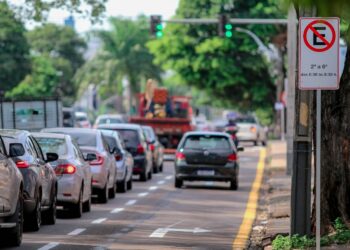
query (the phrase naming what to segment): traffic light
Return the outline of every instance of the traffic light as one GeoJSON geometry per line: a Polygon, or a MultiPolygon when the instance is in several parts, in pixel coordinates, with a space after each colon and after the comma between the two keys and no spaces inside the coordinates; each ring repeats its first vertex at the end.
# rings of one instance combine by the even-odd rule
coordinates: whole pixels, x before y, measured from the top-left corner
{"type": "Polygon", "coordinates": [[[160,15],[152,15],[150,21],[151,22],[150,31],[151,35],[156,37],[157,38],[161,38],[163,35],[163,30],[162,19],[160,15]]]}
{"type": "Polygon", "coordinates": [[[225,15],[220,15],[219,18],[219,27],[218,25],[219,31],[219,36],[224,37],[231,38],[233,35],[233,27],[231,23],[230,25],[229,18],[229,17],[225,15]]]}

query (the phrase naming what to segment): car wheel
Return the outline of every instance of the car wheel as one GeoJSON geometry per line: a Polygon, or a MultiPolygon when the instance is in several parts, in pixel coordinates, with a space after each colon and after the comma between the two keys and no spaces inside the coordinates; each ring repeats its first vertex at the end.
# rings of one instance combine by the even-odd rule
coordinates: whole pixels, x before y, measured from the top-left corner
{"type": "Polygon", "coordinates": [[[230,185],[230,189],[233,190],[237,190],[238,188],[238,180],[239,179],[235,178],[231,181],[230,185]]]}
{"type": "Polygon", "coordinates": [[[23,227],[23,194],[20,190],[15,213],[9,218],[9,222],[17,223],[16,224],[16,225],[12,230],[11,228],[7,236],[9,246],[15,246],[13,247],[20,246],[20,245],[22,241],[23,227]]]}
{"type": "Polygon", "coordinates": [[[73,205],[72,206],[72,213],[75,218],[80,218],[82,217],[83,209],[83,190],[81,189],[80,191],[78,203],[73,205]]]}
{"type": "Polygon", "coordinates": [[[140,181],[145,181],[143,182],[147,181],[147,174],[146,173],[142,173],[141,175],[140,173],[140,181]]]}
{"type": "Polygon", "coordinates": [[[267,144],[265,140],[261,142],[262,144],[262,146],[266,146],[266,144],[267,144]]]}
{"type": "Polygon", "coordinates": [[[175,179],[175,188],[181,188],[183,185],[183,180],[176,178],[175,179]]]}
{"type": "Polygon", "coordinates": [[[115,194],[117,190],[117,186],[116,182],[114,182],[113,187],[109,189],[108,196],[109,199],[113,199],[115,198],[115,194]]]}
{"type": "Polygon", "coordinates": [[[117,184],[117,191],[120,193],[125,193],[127,189],[127,182],[124,178],[124,180],[118,183],[117,184]]]}
{"type": "Polygon", "coordinates": [[[153,165],[154,166],[153,169],[153,173],[158,173],[159,172],[159,168],[155,162],[153,165]]]}
{"type": "Polygon", "coordinates": [[[108,201],[108,193],[107,182],[106,185],[103,189],[102,188],[99,192],[98,198],[100,203],[107,203],[108,201]]]}
{"type": "MultiPolygon", "coordinates": [[[[90,212],[91,210],[91,205],[92,203],[91,192],[88,199],[83,205],[83,212],[90,212]]],[[[91,189],[92,191],[92,187],[91,185],[91,189]]]]}
{"type": "Polygon", "coordinates": [[[149,171],[147,176],[150,181],[152,178],[152,170],[149,171]]]}
{"type": "Polygon", "coordinates": [[[163,161],[159,168],[159,171],[162,172],[163,172],[163,161]]]}
{"type": "Polygon", "coordinates": [[[258,141],[254,141],[254,146],[257,146],[258,145],[258,141]]]}
{"type": "Polygon", "coordinates": [[[54,191],[54,197],[52,198],[52,202],[50,208],[46,211],[44,211],[42,215],[43,223],[49,225],[54,225],[56,222],[56,206],[57,200],[56,191],[54,191]]]}
{"type": "Polygon", "coordinates": [[[27,219],[26,217],[28,223],[26,225],[30,231],[37,231],[40,229],[42,221],[41,212],[41,199],[39,194],[38,194],[36,199],[36,203],[34,211],[30,214],[29,214],[27,219]]]}
{"type": "Polygon", "coordinates": [[[132,176],[129,181],[127,183],[127,189],[130,190],[132,189],[132,176]]]}

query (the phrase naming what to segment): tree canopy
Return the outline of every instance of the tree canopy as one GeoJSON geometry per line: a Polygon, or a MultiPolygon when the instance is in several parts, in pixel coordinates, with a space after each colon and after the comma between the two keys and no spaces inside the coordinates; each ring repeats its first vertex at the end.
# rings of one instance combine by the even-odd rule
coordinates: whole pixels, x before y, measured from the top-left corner
{"type": "Polygon", "coordinates": [[[13,12],[6,3],[0,2],[0,73],[0,90],[4,91],[8,91],[19,83],[30,70],[29,49],[29,45],[26,39],[25,34],[25,29],[23,23],[17,18],[13,12]]]}
{"type": "MultiPolygon", "coordinates": [[[[257,49],[258,47],[252,38],[245,34],[234,31],[232,39],[218,37],[217,25],[166,24],[163,38],[155,40],[149,43],[149,48],[155,56],[155,62],[165,69],[175,71],[181,78],[184,83],[204,90],[217,100],[221,100],[221,104],[246,110],[262,108],[266,109],[270,107],[275,100],[275,86],[269,72],[267,63],[257,49]]],[[[219,13],[225,13],[231,17],[268,18],[278,18],[284,16],[284,12],[280,9],[277,1],[269,0],[260,1],[254,0],[223,1],[219,0],[212,1],[208,0],[203,1],[197,0],[181,0],[176,13],[176,18],[216,18],[219,13]]],[[[276,25],[265,26],[249,25],[244,27],[250,30],[260,37],[265,44],[271,42],[273,37],[283,30],[276,25]]]]}

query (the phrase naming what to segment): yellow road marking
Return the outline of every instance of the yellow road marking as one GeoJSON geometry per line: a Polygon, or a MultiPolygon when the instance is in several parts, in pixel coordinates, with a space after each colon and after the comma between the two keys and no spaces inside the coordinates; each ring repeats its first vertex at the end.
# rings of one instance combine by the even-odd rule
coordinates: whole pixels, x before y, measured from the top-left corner
{"type": "Polygon", "coordinates": [[[239,231],[233,242],[232,249],[236,250],[237,249],[245,249],[256,215],[257,206],[259,195],[259,191],[261,186],[265,164],[266,150],[261,148],[257,169],[256,176],[251,189],[246,209],[244,215],[242,223],[240,226],[239,231]]]}

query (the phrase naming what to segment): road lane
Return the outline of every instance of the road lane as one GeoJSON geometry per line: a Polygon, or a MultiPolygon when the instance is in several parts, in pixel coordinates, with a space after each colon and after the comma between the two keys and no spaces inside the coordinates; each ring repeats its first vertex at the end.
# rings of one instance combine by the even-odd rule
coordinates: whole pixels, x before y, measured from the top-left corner
{"type": "Polygon", "coordinates": [[[25,232],[23,243],[19,249],[38,249],[42,247],[53,249],[188,249],[232,249],[232,243],[241,225],[252,184],[255,178],[257,164],[259,159],[259,150],[255,147],[247,147],[246,152],[239,154],[242,159],[241,165],[238,191],[228,190],[229,183],[207,182],[185,182],[185,187],[181,189],[175,189],[173,175],[174,171],[172,162],[166,162],[164,169],[164,174],[154,174],[152,180],[147,182],[134,182],[133,190],[124,194],[117,194],[116,199],[110,200],[108,204],[93,204],[91,213],[85,213],[81,219],[75,219],[68,216],[58,220],[56,226],[43,226],[39,232],[25,232]],[[162,233],[163,237],[149,237],[157,230],[162,233]],[[93,224],[93,222],[100,219],[99,224],[93,224]]]}

